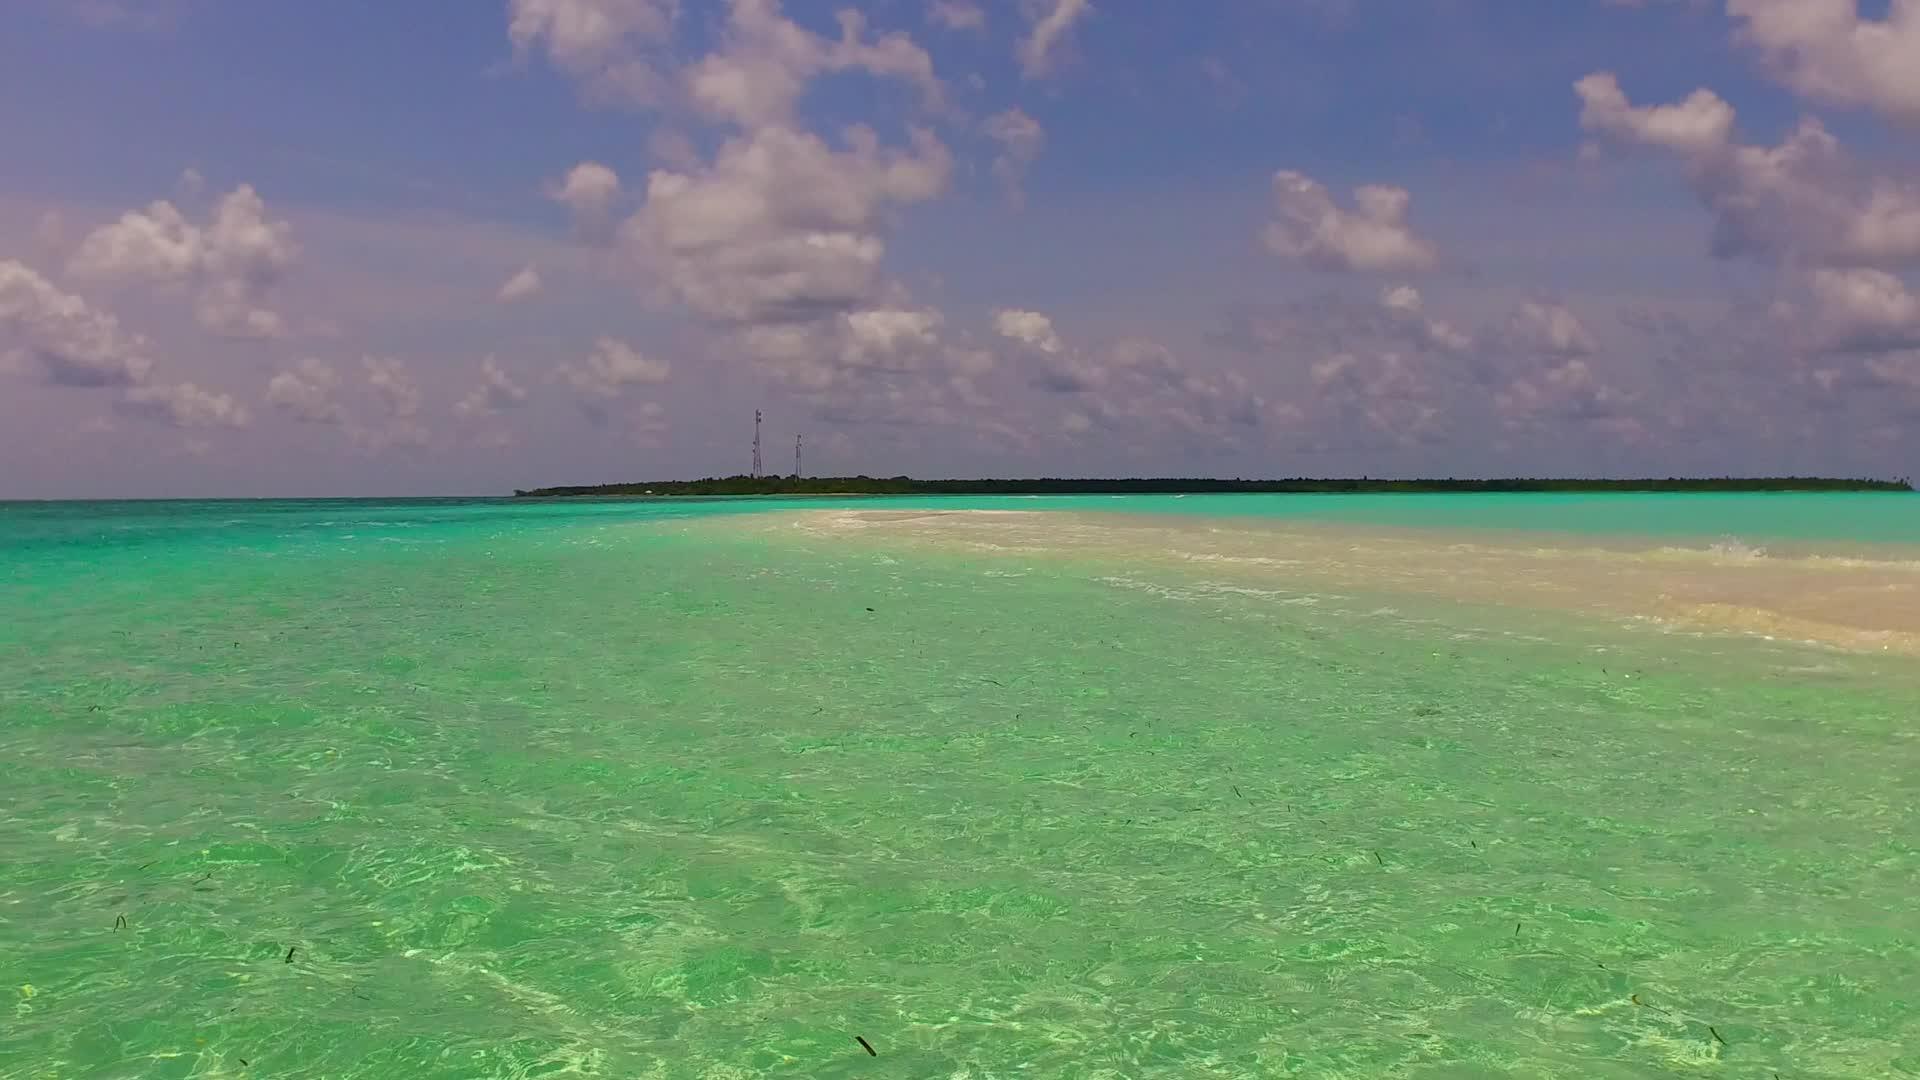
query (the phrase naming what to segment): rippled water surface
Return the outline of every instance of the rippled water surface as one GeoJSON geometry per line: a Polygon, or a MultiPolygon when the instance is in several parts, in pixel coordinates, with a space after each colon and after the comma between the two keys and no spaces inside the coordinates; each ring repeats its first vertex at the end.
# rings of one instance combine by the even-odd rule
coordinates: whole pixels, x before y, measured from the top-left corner
{"type": "Polygon", "coordinates": [[[1920,1075],[1920,660],[1906,648],[1920,618],[1920,499],[1846,496],[885,501],[14,504],[0,507],[0,1077],[1867,1077],[1920,1075]]]}

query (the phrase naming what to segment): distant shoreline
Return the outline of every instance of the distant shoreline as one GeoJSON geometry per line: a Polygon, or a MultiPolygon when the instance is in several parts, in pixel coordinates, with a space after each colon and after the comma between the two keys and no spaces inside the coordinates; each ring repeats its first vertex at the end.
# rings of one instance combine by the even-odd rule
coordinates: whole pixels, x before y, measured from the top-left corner
{"type": "Polygon", "coordinates": [[[698,480],[552,487],[513,491],[516,498],[785,496],[1225,494],[1644,493],[1863,492],[1913,492],[1911,481],[1792,477],[1770,478],[1558,479],[1337,479],[1235,480],[1198,478],[917,480],[906,477],[841,477],[815,478],[733,476],[698,480]]]}

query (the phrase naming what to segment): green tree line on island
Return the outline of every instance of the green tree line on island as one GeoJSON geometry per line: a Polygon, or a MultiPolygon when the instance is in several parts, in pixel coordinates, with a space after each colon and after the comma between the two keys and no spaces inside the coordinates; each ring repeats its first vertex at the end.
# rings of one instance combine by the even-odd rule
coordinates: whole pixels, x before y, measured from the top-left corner
{"type": "Polygon", "coordinates": [[[695,480],[552,487],[514,491],[516,497],[629,497],[833,495],[1039,495],[1267,493],[1435,493],[1740,492],[1913,491],[1910,479],[1880,480],[1803,477],[1743,478],[1543,479],[1309,479],[1264,480],[1180,478],[1073,479],[1067,478],[918,480],[907,477],[810,477],[743,475],[695,480]]]}

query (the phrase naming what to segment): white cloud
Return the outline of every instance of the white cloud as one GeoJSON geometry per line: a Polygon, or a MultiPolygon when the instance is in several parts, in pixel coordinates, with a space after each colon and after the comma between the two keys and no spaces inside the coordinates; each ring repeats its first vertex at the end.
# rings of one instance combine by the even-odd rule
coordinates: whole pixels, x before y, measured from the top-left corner
{"type": "Polygon", "coordinates": [[[1889,0],[1886,18],[1876,20],[1861,14],[1858,0],[1728,0],[1728,14],[1741,22],[1740,38],[1760,52],[1768,68],[1795,91],[1822,102],[1873,108],[1905,123],[1920,124],[1920,0],[1889,0]]]}
{"type": "Polygon", "coordinates": [[[1439,433],[1440,407],[1434,402],[1435,390],[1408,357],[1397,351],[1382,352],[1369,360],[1346,350],[1315,361],[1307,370],[1318,411],[1334,414],[1343,429],[1370,429],[1401,445],[1413,445],[1433,440],[1439,433]]]}
{"type": "Polygon", "coordinates": [[[583,394],[604,398],[619,397],[629,385],[657,384],[667,380],[671,370],[670,363],[646,356],[630,345],[615,338],[602,336],[582,366],[562,365],[558,373],[583,394]]]}
{"type": "Polygon", "coordinates": [[[971,0],[930,0],[928,15],[932,22],[951,30],[965,29],[978,30],[985,28],[985,14],[982,8],[971,0]]]}
{"type": "Polygon", "coordinates": [[[1016,204],[1023,201],[1021,182],[1027,168],[1039,156],[1045,140],[1044,130],[1038,122],[1019,108],[1011,108],[987,118],[983,126],[985,133],[1001,145],[1001,149],[992,166],[994,175],[1000,180],[1016,204]]]}
{"type": "MultiPolygon", "coordinates": [[[[1047,74],[1052,68],[1054,51],[1075,24],[1093,11],[1089,0],[1050,0],[1050,7],[1040,8],[1028,35],[1019,42],[1017,53],[1024,73],[1030,78],[1047,74]]],[[[1031,11],[1040,0],[1032,0],[1029,6],[1031,11]]]]}
{"type": "Polygon", "coordinates": [[[518,55],[544,45],[550,63],[580,81],[590,99],[600,103],[648,106],[662,102],[668,90],[663,49],[671,42],[679,7],[677,0],[510,0],[508,33],[518,55]]]}
{"type": "Polygon", "coordinates": [[[1418,290],[1411,286],[1402,285],[1385,288],[1380,299],[1380,305],[1391,317],[1409,328],[1416,343],[1441,352],[1456,353],[1463,352],[1472,346],[1472,338],[1445,321],[1427,318],[1424,312],[1424,299],[1418,290]]]}
{"type": "Polygon", "coordinates": [[[1880,383],[1920,393],[1920,349],[1873,358],[1867,361],[1866,368],[1869,375],[1880,383]]]}
{"type": "Polygon", "coordinates": [[[811,33],[783,16],[778,0],[732,0],[724,47],[688,67],[684,76],[690,102],[705,115],[751,129],[772,125],[793,126],[795,105],[810,80],[821,73],[859,70],[875,76],[898,78],[918,85],[928,107],[939,107],[944,95],[929,54],[902,32],[890,32],[865,42],[865,17],[849,7],[838,12],[842,35],[837,41],[811,33]]]}
{"type": "Polygon", "coordinates": [[[465,418],[474,418],[492,415],[502,410],[519,406],[527,400],[528,392],[523,386],[515,382],[498,364],[494,357],[488,355],[481,363],[481,383],[453,407],[455,415],[465,418]]]}
{"type": "Polygon", "coordinates": [[[593,239],[604,238],[610,229],[613,209],[621,194],[621,182],[615,170],[596,162],[586,161],[575,165],[562,180],[548,187],[548,197],[571,210],[576,232],[583,237],[593,239]]]}
{"type": "Polygon", "coordinates": [[[143,338],[123,332],[113,314],[90,307],[81,297],[63,292],[23,263],[0,260],[0,354],[16,350],[39,367],[47,380],[57,385],[91,387],[137,384],[145,380],[152,366],[143,338]]]}
{"type": "Polygon", "coordinates": [[[1059,353],[1063,347],[1049,317],[1039,312],[1015,309],[1003,309],[995,313],[994,322],[995,331],[1001,336],[1021,343],[1045,353],[1059,353]]]}
{"type": "Polygon", "coordinates": [[[1610,74],[1600,72],[1580,80],[1575,88],[1583,100],[1582,125],[1624,143],[1665,149],[1680,156],[1696,193],[1714,214],[1713,251],[1723,257],[1744,255],[1795,259],[1830,265],[1899,265],[1920,262],[1920,184],[1863,171],[1817,119],[1807,118],[1776,147],[1749,146],[1732,142],[1733,111],[1712,94],[1697,90],[1683,105],[1649,109],[1632,107],[1610,74]]]}
{"type": "Polygon", "coordinates": [[[1526,302],[1521,304],[1509,321],[1508,330],[1509,344],[1521,352],[1568,357],[1586,356],[1598,351],[1595,340],[1573,312],[1560,305],[1526,302]]]}
{"type": "Polygon", "coordinates": [[[894,370],[915,370],[940,345],[939,332],[943,319],[939,312],[930,310],[875,309],[852,312],[844,316],[847,328],[841,361],[849,367],[894,370]]]}
{"type": "Polygon", "coordinates": [[[128,390],[116,407],[124,412],[186,428],[246,427],[252,422],[248,409],[228,394],[207,391],[189,382],[175,384],[137,386],[128,390]]]}
{"type": "Polygon", "coordinates": [[[282,317],[266,306],[267,295],[299,256],[288,222],[267,220],[264,203],[251,186],[242,185],[218,201],[211,221],[205,227],[193,224],[171,203],[157,200],[144,211],[129,211],[116,222],[96,229],[83,240],[68,266],[74,275],[97,280],[134,279],[193,284],[200,289],[194,312],[199,323],[211,332],[232,337],[265,338],[281,336],[286,331],[282,317]]]}
{"type": "Polygon", "coordinates": [[[344,420],[343,412],[332,396],[340,381],[333,368],[316,358],[304,358],[291,370],[275,374],[269,381],[266,394],[267,404],[292,414],[298,421],[321,424],[341,424],[344,420]]]}
{"type": "Polygon", "coordinates": [[[378,452],[394,447],[423,448],[430,442],[429,432],[417,419],[422,403],[422,393],[406,364],[399,358],[369,356],[362,357],[362,366],[369,386],[384,415],[381,424],[373,427],[349,426],[348,435],[353,442],[369,452],[378,452]]]}
{"type": "Polygon", "coordinates": [[[497,294],[497,300],[502,303],[511,303],[537,295],[542,291],[543,285],[541,278],[536,268],[530,265],[519,271],[503,284],[497,294]]]}
{"type": "Polygon", "coordinates": [[[1371,184],[1355,190],[1355,209],[1348,211],[1336,205],[1325,187],[1300,172],[1284,170],[1275,174],[1274,187],[1278,217],[1265,229],[1265,243],[1272,253],[1327,271],[1411,271],[1428,269],[1438,261],[1433,246],[1416,235],[1406,221],[1411,196],[1405,189],[1371,184]]]}
{"type": "Polygon", "coordinates": [[[1642,433],[1639,423],[1621,412],[1634,402],[1632,397],[1601,381],[1584,359],[1572,358],[1541,372],[1516,379],[1494,395],[1495,408],[1510,426],[1532,426],[1548,420],[1582,421],[1604,426],[1623,437],[1642,433]]]}
{"type": "Polygon", "coordinates": [[[1920,346],[1920,299],[1900,278],[1878,270],[1863,268],[1841,270],[1821,268],[1811,271],[1807,282],[1814,306],[1811,325],[1814,347],[1830,351],[1883,352],[1920,346]]]}
{"type": "Polygon", "coordinates": [[[1631,105],[1613,73],[1597,71],[1576,82],[1576,91],[1584,102],[1580,120],[1583,129],[1603,133],[1621,141],[1659,147],[1684,154],[1708,152],[1724,147],[1733,132],[1735,110],[1710,90],[1697,89],[1679,104],[1636,107],[1631,105]]]}
{"type": "Polygon", "coordinates": [[[368,384],[374,391],[388,416],[397,419],[410,418],[418,414],[422,401],[422,395],[416,382],[402,360],[370,356],[363,356],[362,361],[368,384]]]}
{"type": "Polygon", "coordinates": [[[739,327],[836,318],[843,313],[876,306],[884,287],[877,268],[884,252],[883,215],[887,208],[931,199],[946,187],[951,156],[930,132],[915,130],[913,152],[883,151],[871,131],[859,127],[848,132],[849,149],[837,152],[812,134],[777,127],[760,129],[724,143],[711,167],[692,173],[659,170],[650,175],[644,207],[623,227],[628,248],[669,291],[696,314],[711,321],[739,327]]]}

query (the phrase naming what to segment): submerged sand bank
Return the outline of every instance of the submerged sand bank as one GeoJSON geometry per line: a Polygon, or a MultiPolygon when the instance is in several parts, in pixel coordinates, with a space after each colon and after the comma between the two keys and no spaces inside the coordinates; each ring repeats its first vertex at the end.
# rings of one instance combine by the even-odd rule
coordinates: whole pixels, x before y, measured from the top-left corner
{"type": "Polygon", "coordinates": [[[1457,601],[1575,612],[1616,619],[1643,619],[1680,629],[1745,633],[1825,644],[1850,650],[1920,656],[1920,547],[1771,553],[1735,544],[1685,544],[1540,534],[1507,534],[1312,523],[1052,511],[938,510],[822,510],[714,520],[700,526],[753,530],[792,537],[1018,558],[1086,558],[1173,568],[1246,584],[1409,594],[1457,601]]]}

